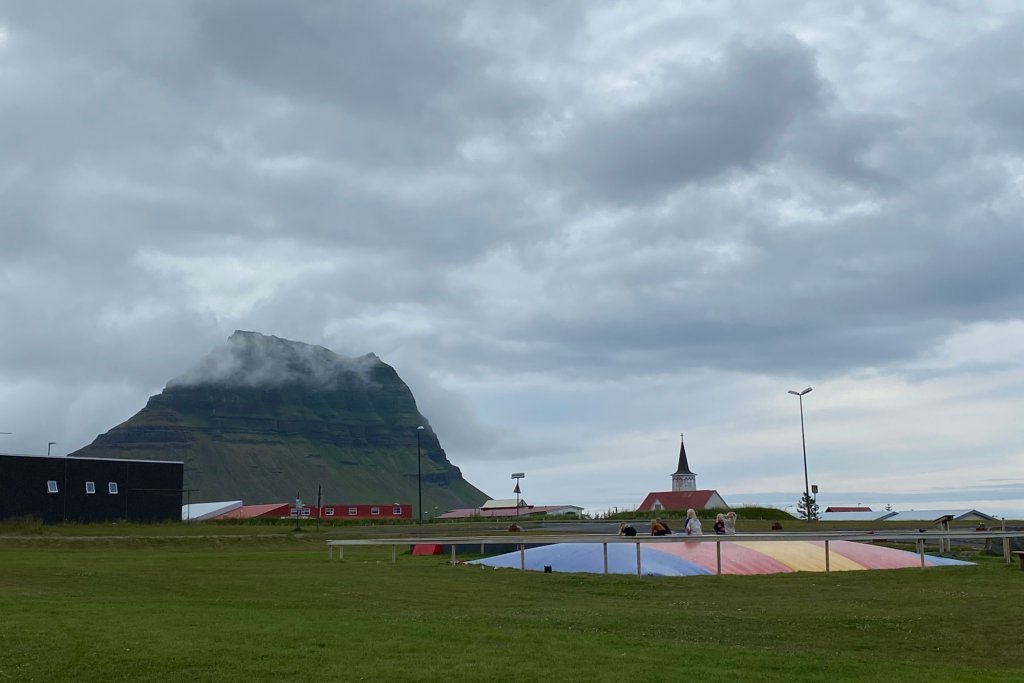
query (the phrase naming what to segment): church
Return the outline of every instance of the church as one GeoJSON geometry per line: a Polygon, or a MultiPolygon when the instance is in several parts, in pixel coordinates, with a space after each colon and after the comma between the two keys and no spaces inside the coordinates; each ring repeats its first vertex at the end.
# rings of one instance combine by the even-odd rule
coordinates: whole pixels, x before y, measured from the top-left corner
{"type": "Polygon", "coordinates": [[[697,510],[712,508],[725,510],[728,506],[724,500],[716,490],[696,489],[696,474],[689,469],[683,434],[679,434],[681,438],[677,469],[671,476],[672,487],[670,491],[650,492],[639,506],[637,511],[684,511],[691,508],[697,510]]]}

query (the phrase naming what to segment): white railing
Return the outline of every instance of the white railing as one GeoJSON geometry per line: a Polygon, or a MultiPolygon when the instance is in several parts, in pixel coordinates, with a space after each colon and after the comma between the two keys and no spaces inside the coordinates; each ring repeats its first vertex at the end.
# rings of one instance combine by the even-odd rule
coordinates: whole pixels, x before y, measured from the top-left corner
{"type": "Polygon", "coordinates": [[[608,544],[633,544],[636,548],[637,575],[641,575],[641,546],[647,544],[674,543],[716,543],[717,574],[721,574],[721,544],[744,541],[780,542],[785,541],[824,541],[825,574],[830,573],[830,542],[835,540],[864,542],[885,541],[914,544],[920,557],[921,567],[925,566],[925,544],[937,544],[940,552],[949,548],[952,539],[977,539],[1002,538],[1005,563],[1010,564],[1009,538],[1024,537],[1023,531],[869,531],[786,532],[741,533],[734,535],[713,535],[691,536],[681,534],[664,536],[626,536],[581,533],[556,535],[507,532],[501,535],[433,537],[429,536],[328,540],[328,559],[332,559],[335,546],[339,549],[338,559],[343,559],[344,547],[392,545],[392,562],[397,561],[397,547],[407,545],[451,545],[451,563],[456,565],[456,547],[461,546],[480,545],[480,554],[485,554],[486,545],[516,545],[520,554],[520,569],[525,571],[525,550],[527,545],[545,545],[559,543],[602,543],[604,573],[608,573],[608,544]]]}

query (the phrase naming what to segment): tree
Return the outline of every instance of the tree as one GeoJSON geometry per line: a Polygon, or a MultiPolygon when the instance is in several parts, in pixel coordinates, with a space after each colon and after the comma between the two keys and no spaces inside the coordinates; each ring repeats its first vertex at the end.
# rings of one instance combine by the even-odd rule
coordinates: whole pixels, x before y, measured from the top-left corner
{"type": "Polygon", "coordinates": [[[815,521],[819,519],[819,507],[814,498],[806,493],[804,493],[798,502],[797,507],[797,512],[800,517],[809,521],[815,521]]]}

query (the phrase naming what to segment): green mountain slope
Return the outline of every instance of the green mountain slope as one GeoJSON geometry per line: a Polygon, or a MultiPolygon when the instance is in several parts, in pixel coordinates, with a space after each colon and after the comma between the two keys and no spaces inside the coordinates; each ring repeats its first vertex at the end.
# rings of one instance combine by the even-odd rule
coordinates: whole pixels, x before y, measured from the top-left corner
{"type": "Polygon", "coordinates": [[[161,394],[151,397],[144,409],[71,456],[181,460],[185,462],[185,483],[191,502],[243,499],[247,504],[291,501],[298,491],[305,501],[314,501],[318,485],[323,487],[325,503],[417,503],[417,427],[423,425],[419,443],[424,518],[457,507],[475,507],[488,497],[465,480],[458,468],[451,464],[427,420],[419,413],[413,394],[394,369],[372,354],[356,358],[343,357],[325,348],[239,330],[191,371],[169,383],[161,394]]]}

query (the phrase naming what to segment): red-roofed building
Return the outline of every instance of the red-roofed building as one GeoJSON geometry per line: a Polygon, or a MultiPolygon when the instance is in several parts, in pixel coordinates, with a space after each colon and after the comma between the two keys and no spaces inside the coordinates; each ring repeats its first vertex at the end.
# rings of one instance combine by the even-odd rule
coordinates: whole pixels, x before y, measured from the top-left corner
{"type": "Polygon", "coordinates": [[[637,509],[641,511],[658,511],[662,510],[677,511],[683,511],[690,509],[698,510],[708,508],[728,508],[726,503],[716,490],[693,490],[689,491],[674,491],[650,492],[637,509]]]}
{"type": "Polygon", "coordinates": [[[724,508],[728,507],[723,498],[714,490],[700,490],[696,488],[696,474],[689,469],[683,434],[679,434],[681,438],[677,468],[671,476],[672,486],[672,491],[650,492],[639,507],[640,511],[678,510],[716,508],[724,508]]]}
{"type": "Polygon", "coordinates": [[[871,507],[861,506],[831,506],[826,508],[825,512],[830,513],[834,512],[837,513],[860,512],[872,512],[871,507]]]}
{"type": "MultiPolygon", "coordinates": [[[[320,518],[325,520],[338,519],[356,520],[371,519],[412,519],[412,503],[362,504],[325,504],[319,509],[314,505],[303,504],[300,517],[313,519],[320,518]]],[[[296,517],[294,503],[275,503],[273,504],[243,505],[215,518],[220,519],[291,518],[296,517]]]]}

